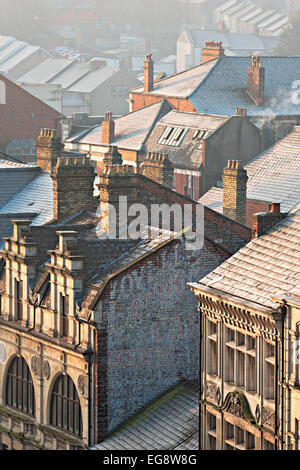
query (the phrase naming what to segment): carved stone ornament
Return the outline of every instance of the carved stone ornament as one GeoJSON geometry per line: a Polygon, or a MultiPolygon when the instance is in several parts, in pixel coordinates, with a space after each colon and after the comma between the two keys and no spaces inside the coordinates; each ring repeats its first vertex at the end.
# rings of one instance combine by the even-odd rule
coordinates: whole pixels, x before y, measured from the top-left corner
{"type": "Polygon", "coordinates": [[[43,376],[45,379],[49,379],[50,375],[50,365],[48,361],[46,359],[43,363],[43,364],[42,368],[43,376]]]}
{"type": "Polygon", "coordinates": [[[84,375],[80,375],[78,378],[78,387],[79,391],[83,394],[85,390],[86,381],[86,377],[84,375]]]}
{"type": "Polygon", "coordinates": [[[217,402],[217,385],[211,382],[207,382],[206,385],[206,398],[207,400],[211,400],[215,402],[217,402]]]}
{"type": "Polygon", "coordinates": [[[269,408],[263,407],[263,411],[262,422],[263,425],[269,427],[273,429],[275,428],[275,414],[273,410],[269,408]]]}
{"type": "Polygon", "coordinates": [[[260,411],[260,407],[258,403],[256,407],[255,414],[256,422],[259,423],[261,415],[260,411]]]}
{"type": "Polygon", "coordinates": [[[0,342],[0,364],[5,364],[7,355],[6,352],[6,348],[5,344],[1,341],[0,342]]]}
{"type": "Polygon", "coordinates": [[[249,404],[246,398],[242,393],[238,392],[232,392],[227,395],[225,401],[224,405],[221,410],[228,412],[237,417],[252,422],[250,423],[255,423],[255,420],[252,414],[250,409],[249,404]]]}

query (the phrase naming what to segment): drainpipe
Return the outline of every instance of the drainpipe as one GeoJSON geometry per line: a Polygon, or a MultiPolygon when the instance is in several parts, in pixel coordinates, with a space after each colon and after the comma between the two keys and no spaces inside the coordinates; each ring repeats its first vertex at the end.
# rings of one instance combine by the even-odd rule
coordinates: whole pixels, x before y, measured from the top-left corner
{"type": "Polygon", "coordinates": [[[275,430],[274,428],[275,434],[275,450],[278,450],[278,378],[279,368],[278,357],[279,359],[278,348],[279,344],[278,343],[278,337],[279,333],[277,329],[276,328],[275,345],[275,430]]]}
{"type": "Polygon", "coordinates": [[[281,342],[282,340],[281,349],[281,450],[283,450],[284,438],[284,386],[285,378],[284,357],[284,326],[285,316],[287,311],[286,302],[284,298],[283,301],[284,304],[281,308],[282,317],[281,334],[281,342]]]}

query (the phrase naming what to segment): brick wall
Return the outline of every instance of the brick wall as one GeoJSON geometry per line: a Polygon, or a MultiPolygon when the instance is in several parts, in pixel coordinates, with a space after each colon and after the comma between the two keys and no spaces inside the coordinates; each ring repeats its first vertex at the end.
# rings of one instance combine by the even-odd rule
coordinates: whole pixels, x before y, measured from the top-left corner
{"type": "Polygon", "coordinates": [[[174,109],[181,111],[190,112],[196,112],[195,108],[189,100],[184,98],[174,98],[166,96],[159,95],[155,95],[151,94],[151,95],[131,93],[131,99],[133,100],[132,105],[131,111],[134,111],[150,105],[154,103],[158,102],[165,98],[172,105],[174,109]]]}
{"type": "Polygon", "coordinates": [[[29,138],[36,139],[40,132],[40,128],[47,128],[56,129],[60,136],[60,127],[59,120],[62,116],[56,111],[39,100],[0,74],[0,79],[5,83],[6,93],[6,104],[0,104],[0,145],[8,142],[15,138],[29,138]]]}
{"type": "Polygon", "coordinates": [[[102,295],[97,308],[101,322],[101,333],[99,335],[98,371],[104,378],[100,379],[97,392],[98,400],[98,440],[107,432],[111,432],[130,417],[146,406],[179,382],[183,378],[196,380],[198,376],[198,318],[195,299],[191,296],[186,283],[200,278],[224,261],[227,256],[207,241],[201,251],[186,251],[183,241],[175,241],[146,258],[110,281],[102,295]],[[104,342],[107,349],[107,356],[101,353],[104,342]]]}

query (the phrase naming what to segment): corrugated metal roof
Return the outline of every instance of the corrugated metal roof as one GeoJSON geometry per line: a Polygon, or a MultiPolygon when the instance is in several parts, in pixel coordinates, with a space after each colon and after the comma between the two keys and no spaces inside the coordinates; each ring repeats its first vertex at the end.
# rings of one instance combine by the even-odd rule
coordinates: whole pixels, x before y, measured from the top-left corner
{"type": "Polygon", "coordinates": [[[113,67],[103,67],[89,73],[68,88],[68,92],[86,93],[90,93],[111,77],[119,71],[113,67]]]}
{"type": "Polygon", "coordinates": [[[51,81],[55,76],[63,71],[76,62],[73,60],[57,58],[50,58],[45,61],[18,79],[18,82],[37,83],[47,83],[51,81]]]}
{"type": "Polygon", "coordinates": [[[198,412],[199,406],[196,386],[186,384],[180,384],[171,391],[166,394],[135,417],[130,420],[123,426],[109,437],[91,449],[94,450],[198,450],[198,412]]]}

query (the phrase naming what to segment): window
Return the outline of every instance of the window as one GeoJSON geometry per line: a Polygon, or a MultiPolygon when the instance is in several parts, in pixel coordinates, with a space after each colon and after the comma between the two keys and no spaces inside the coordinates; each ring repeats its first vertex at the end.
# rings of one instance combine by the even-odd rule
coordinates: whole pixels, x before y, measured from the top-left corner
{"type": "Polygon", "coordinates": [[[264,371],[265,375],[264,386],[265,390],[264,397],[267,399],[274,400],[275,396],[275,346],[270,343],[265,342],[265,364],[264,371]]]}
{"type": "Polygon", "coordinates": [[[35,416],[35,401],[33,383],[31,373],[25,360],[21,357],[15,357],[10,366],[8,371],[6,387],[6,404],[11,407],[16,408],[30,415],[35,416]]]}
{"type": "Polygon", "coordinates": [[[208,362],[207,366],[209,375],[210,374],[217,375],[217,324],[207,319],[207,323],[208,351],[207,358],[208,362]]]}
{"type": "Polygon", "coordinates": [[[256,338],[250,335],[244,334],[225,326],[225,362],[224,366],[225,368],[224,373],[225,381],[228,382],[233,383],[242,388],[244,388],[248,391],[256,391],[256,338]]]}
{"type": "Polygon", "coordinates": [[[23,310],[22,299],[23,282],[15,279],[15,291],[14,295],[15,301],[15,318],[17,321],[22,319],[23,310]]]}
{"type": "Polygon", "coordinates": [[[265,439],[263,441],[263,449],[266,450],[273,450],[275,449],[275,445],[269,441],[265,439]]]}
{"type": "Polygon", "coordinates": [[[51,398],[50,415],[50,424],[54,426],[80,436],[82,435],[82,420],[80,402],[75,386],[71,378],[67,375],[60,375],[55,382],[51,398]]]}
{"type": "Polygon", "coordinates": [[[207,413],[207,449],[210,450],[216,450],[216,416],[208,412],[207,413]]]}
{"type": "Polygon", "coordinates": [[[68,323],[69,303],[69,296],[60,294],[60,303],[61,323],[61,336],[63,337],[67,337],[69,332],[68,323]]]}
{"type": "Polygon", "coordinates": [[[255,449],[255,436],[251,433],[245,430],[240,427],[227,422],[225,422],[225,441],[224,446],[225,450],[251,450],[255,449]]]}
{"type": "Polygon", "coordinates": [[[188,129],[169,127],[168,125],[164,131],[162,135],[158,141],[159,144],[173,146],[179,147],[179,146],[185,135],[188,129]]]}

